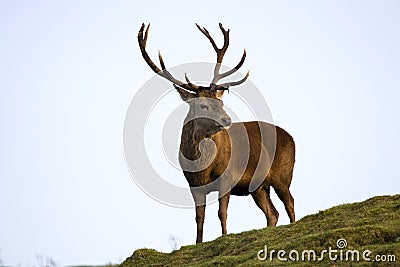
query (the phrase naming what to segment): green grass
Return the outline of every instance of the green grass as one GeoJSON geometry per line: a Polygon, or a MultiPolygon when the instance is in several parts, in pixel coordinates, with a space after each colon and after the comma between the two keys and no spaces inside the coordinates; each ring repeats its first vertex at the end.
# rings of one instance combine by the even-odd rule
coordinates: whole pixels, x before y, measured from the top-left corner
{"type": "Polygon", "coordinates": [[[276,227],[271,227],[234,234],[225,235],[213,241],[195,245],[185,246],[171,253],[162,253],[152,249],[138,249],[119,266],[121,267],[146,266],[289,266],[400,266],[400,195],[394,196],[383,196],[375,197],[359,203],[341,205],[307,216],[292,224],[276,227]],[[330,261],[327,253],[322,262],[298,261],[290,261],[285,262],[279,261],[276,257],[272,260],[259,261],[256,253],[267,245],[269,251],[273,249],[277,251],[281,249],[289,252],[294,249],[300,253],[304,250],[315,250],[318,258],[321,251],[328,248],[337,249],[336,243],[339,238],[346,238],[348,246],[342,251],[357,250],[361,253],[367,249],[372,251],[371,260],[377,255],[395,255],[397,262],[361,262],[330,261]]]}

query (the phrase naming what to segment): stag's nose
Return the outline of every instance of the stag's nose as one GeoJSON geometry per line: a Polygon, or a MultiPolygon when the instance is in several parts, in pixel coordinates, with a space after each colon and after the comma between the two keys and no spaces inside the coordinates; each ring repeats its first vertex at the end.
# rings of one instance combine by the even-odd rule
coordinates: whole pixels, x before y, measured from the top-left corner
{"type": "Polygon", "coordinates": [[[229,117],[223,117],[221,120],[222,123],[224,127],[226,127],[230,126],[232,122],[231,123],[231,118],[229,117]]]}

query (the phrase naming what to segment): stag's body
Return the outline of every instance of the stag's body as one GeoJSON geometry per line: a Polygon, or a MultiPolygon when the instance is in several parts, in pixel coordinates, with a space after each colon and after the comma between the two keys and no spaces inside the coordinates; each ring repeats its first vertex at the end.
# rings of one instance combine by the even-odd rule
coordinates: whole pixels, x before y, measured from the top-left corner
{"type": "Polygon", "coordinates": [[[143,57],[153,71],[167,80],[171,81],[183,100],[188,103],[190,108],[182,130],[179,161],[190,187],[196,207],[197,238],[196,243],[202,242],[203,236],[203,228],[206,200],[206,195],[212,191],[219,191],[219,216],[223,234],[227,233],[226,227],[227,211],[230,195],[247,195],[251,194],[258,207],[262,210],[266,217],[269,226],[276,226],[279,214],[272,203],[270,197],[270,187],[273,187],[278,196],[284,204],[291,222],[295,222],[294,205],[294,200],[289,190],[292,178],[295,159],[295,145],[292,137],[280,127],[264,122],[257,121],[232,123],[230,118],[223,109],[222,95],[229,87],[238,85],[246,81],[249,73],[240,81],[217,84],[219,80],[236,72],[242,65],[246,56],[246,50],[235,68],[223,73],[219,72],[224,55],[229,44],[229,30],[225,30],[221,24],[219,25],[224,37],[224,44],[222,48],[218,48],[207,30],[197,25],[198,29],[208,38],[217,54],[217,60],[212,81],[208,87],[193,85],[185,73],[186,83],[180,81],[172,76],[166,68],[160,53],[159,56],[161,69],[152,61],[145,50],[149,27],[144,31],[145,25],[143,24],[138,35],[138,41],[143,57]]]}
{"type": "MultiPolygon", "coordinates": [[[[225,195],[219,195],[219,215],[223,235],[227,232],[226,227],[227,209],[230,195],[242,196],[251,194],[258,207],[262,210],[266,217],[269,226],[276,226],[279,214],[270,200],[270,187],[272,186],[277,194],[284,204],[291,222],[295,222],[294,207],[294,201],[289,190],[292,178],[295,158],[295,145],[293,139],[285,130],[268,123],[257,121],[233,123],[227,130],[223,130],[211,135],[202,134],[193,130],[197,128],[194,120],[193,124],[184,124],[181,140],[180,151],[185,158],[195,160],[201,157],[199,146],[201,141],[210,138],[216,145],[215,158],[206,168],[198,172],[183,172],[191,188],[196,205],[197,243],[202,242],[202,232],[204,220],[206,195],[212,191],[218,191],[225,195]],[[262,179],[261,185],[250,193],[250,184],[253,179],[262,179]],[[249,153],[243,153],[240,149],[248,145],[250,149],[249,153]],[[262,140],[261,132],[270,139],[262,140]],[[218,183],[208,187],[206,187],[215,181],[218,183]],[[247,162],[245,169],[241,165],[247,162]],[[262,149],[266,153],[262,156],[262,149]],[[199,191],[194,189],[202,187],[199,191]],[[244,129],[247,134],[242,133],[244,129]],[[221,177],[225,172],[225,177],[221,177]]],[[[201,152],[207,153],[206,145],[201,152]]]]}

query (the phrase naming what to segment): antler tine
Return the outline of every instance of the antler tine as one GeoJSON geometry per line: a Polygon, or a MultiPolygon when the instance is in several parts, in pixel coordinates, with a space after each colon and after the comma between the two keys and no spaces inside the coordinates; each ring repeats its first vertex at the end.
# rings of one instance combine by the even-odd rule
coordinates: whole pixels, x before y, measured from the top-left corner
{"type": "Polygon", "coordinates": [[[214,69],[214,76],[211,83],[210,88],[221,88],[238,85],[244,82],[249,76],[249,71],[244,78],[239,81],[235,82],[230,82],[226,83],[216,86],[216,84],[219,80],[228,76],[236,72],[243,64],[245,60],[246,56],[246,50],[244,50],[242,57],[238,64],[232,69],[220,74],[219,72],[221,67],[223,58],[227,49],[229,45],[229,35],[230,29],[226,30],[220,22],[219,27],[224,37],[224,43],[222,48],[218,48],[214,40],[211,36],[207,29],[203,27],[201,27],[196,23],[197,28],[208,38],[217,54],[217,62],[214,69]]]}
{"type": "Polygon", "coordinates": [[[225,53],[229,45],[229,31],[231,30],[225,30],[221,23],[219,23],[219,26],[224,36],[224,42],[223,46],[220,50],[220,55],[218,55],[217,62],[217,63],[221,64],[225,53]]]}
{"type": "Polygon", "coordinates": [[[154,72],[158,73],[162,72],[161,71],[153,62],[148,55],[145,49],[148,36],[148,34],[150,27],[150,23],[147,27],[144,34],[145,24],[143,23],[138,33],[138,39],[139,45],[142,55],[146,62],[154,72]]]}
{"type": "Polygon", "coordinates": [[[221,84],[218,86],[225,88],[229,88],[230,86],[234,86],[239,85],[246,81],[249,76],[250,72],[248,71],[245,76],[245,77],[238,81],[234,82],[229,82],[221,84]]]}
{"type": "Polygon", "coordinates": [[[216,84],[219,80],[228,76],[236,72],[243,64],[245,60],[246,56],[246,50],[245,48],[242,57],[240,61],[235,67],[230,70],[227,71],[221,74],[214,75],[214,77],[212,81],[213,84],[216,84]]]}
{"type": "Polygon", "coordinates": [[[158,51],[158,55],[160,64],[162,68],[162,70],[166,70],[166,69],[161,53],[159,49],[158,51]]]}
{"type": "Polygon", "coordinates": [[[221,23],[219,23],[219,26],[224,36],[224,44],[222,48],[218,48],[214,40],[211,36],[207,29],[203,27],[201,27],[196,23],[197,28],[208,38],[217,54],[217,63],[219,63],[221,64],[225,53],[229,45],[229,29],[227,30],[224,29],[221,23]]]}
{"type": "Polygon", "coordinates": [[[161,53],[158,50],[158,55],[160,63],[162,70],[152,61],[147,52],[145,48],[146,48],[146,43],[147,41],[150,24],[148,26],[144,32],[145,26],[145,24],[143,23],[138,33],[138,41],[141,52],[144,59],[149,66],[154,72],[163,77],[171,82],[175,85],[177,85],[189,91],[196,92],[197,92],[199,88],[200,87],[196,85],[191,83],[190,84],[184,83],[177,79],[172,76],[170,72],[166,69],[161,53]]]}
{"type": "Polygon", "coordinates": [[[187,73],[185,73],[185,79],[186,81],[190,86],[193,85],[191,81],[189,79],[187,75],[187,73]]]}
{"type": "Polygon", "coordinates": [[[208,38],[212,45],[214,49],[217,53],[218,54],[219,49],[216,44],[212,37],[211,36],[206,28],[202,27],[200,27],[196,22],[195,24],[200,31],[208,38]]]}

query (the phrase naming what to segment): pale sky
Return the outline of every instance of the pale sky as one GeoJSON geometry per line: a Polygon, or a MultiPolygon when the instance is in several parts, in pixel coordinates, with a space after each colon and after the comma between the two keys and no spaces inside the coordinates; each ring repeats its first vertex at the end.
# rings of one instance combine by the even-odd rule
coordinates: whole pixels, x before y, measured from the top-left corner
{"type": "MultiPolygon", "coordinates": [[[[171,67],[190,62],[214,62],[215,55],[210,44],[195,26],[196,22],[208,29],[220,45],[222,41],[218,21],[231,30],[231,43],[224,60],[226,66],[235,66],[244,48],[248,51],[243,70],[251,70],[250,78],[268,102],[275,123],[289,131],[295,140],[297,148],[295,171],[292,185],[297,219],[341,203],[361,201],[376,195],[398,194],[400,190],[400,171],[397,163],[400,147],[398,122],[400,91],[400,1],[390,1],[250,1],[233,3],[229,1],[203,1],[199,2],[157,1],[136,3],[132,1],[0,1],[0,3],[0,240],[0,258],[5,265],[38,266],[36,255],[53,258],[60,265],[119,263],[136,249],[145,247],[170,252],[169,235],[177,237],[182,245],[194,244],[195,240],[194,210],[169,207],[150,198],[134,183],[125,163],[122,140],[125,115],[133,96],[154,74],[142,59],[136,40],[137,32],[142,22],[152,24],[148,45],[149,54],[155,59],[159,48],[162,52],[167,65],[171,67]]],[[[228,212],[228,233],[263,228],[267,222],[250,197],[232,197],[228,212]]],[[[217,212],[217,204],[206,209],[204,239],[208,241],[217,238],[221,232],[217,212]]],[[[280,213],[279,224],[288,224],[288,219],[282,204],[273,192],[273,200],[280,213]]],[[[172,105],[180,105],[180,97],[168,97],[172,105]]],[[[168,165],[160,161],[161,172],[170,172],[168,165]]],[[[177,171],[177,178],[185,186],[185,177],[177,171]]],[[[225,101],[230,102],[235,94],[226,94],[225,101]]]]}

